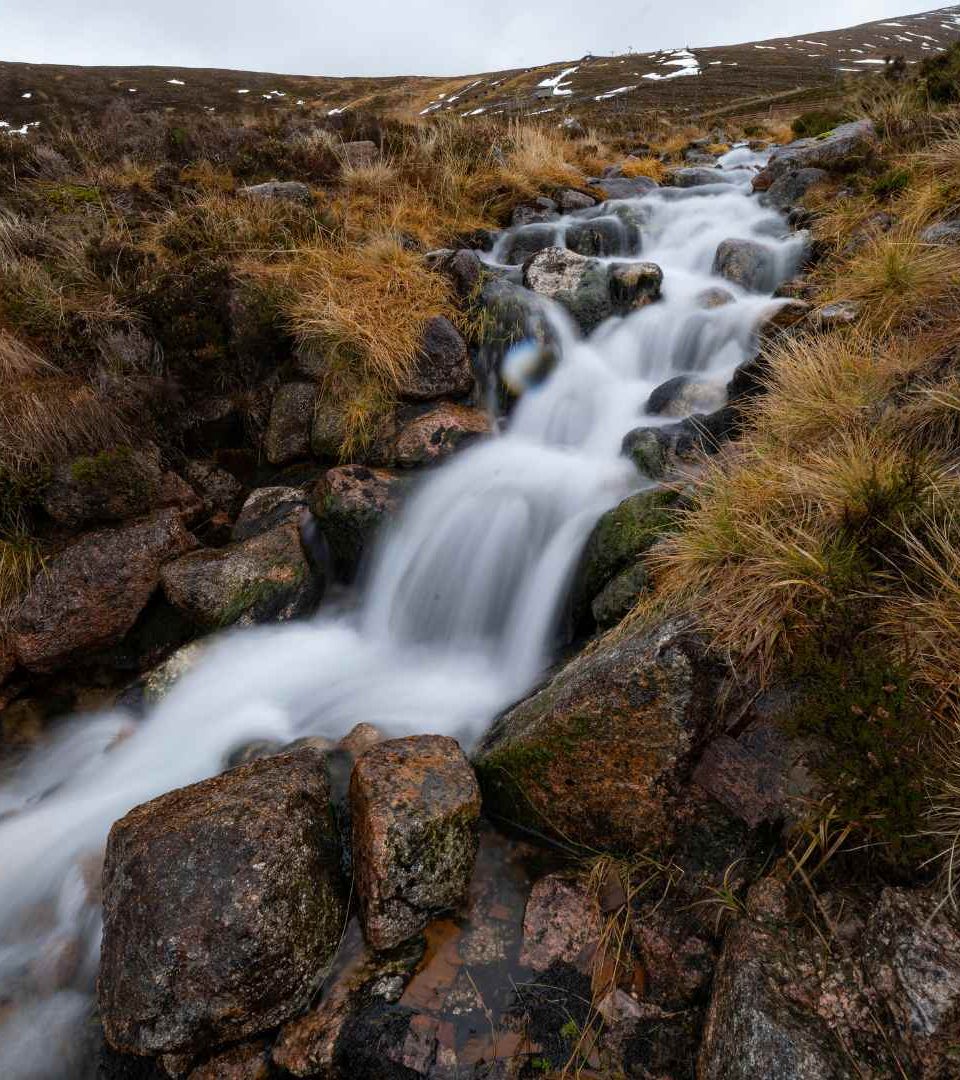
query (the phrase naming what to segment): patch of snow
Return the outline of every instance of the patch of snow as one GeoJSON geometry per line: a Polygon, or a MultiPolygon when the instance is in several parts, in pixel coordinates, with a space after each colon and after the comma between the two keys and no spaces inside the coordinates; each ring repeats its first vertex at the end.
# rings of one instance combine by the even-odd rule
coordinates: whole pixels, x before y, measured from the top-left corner
{"type": "Polygon", "coordinates": [[[138,92],[136,88],[128,88],[128,92],[132,93],[136,93],[138,92]]]}
{"type": "Polygon", "coordinates": [[[889,27],[903,28],[904,24],[897,22],[882,22],[878,25],[889,27]]]}
{"type": "Polygon", "coordinates": [[[32,92],[26,92],[21,95],[22,99],[26,99],[28,100],[32,98],[32,92]]]}
{"type": "Polygon", "coordinates": [[[776,51],[777,47],[773,46],[767,46],[759,45],[755,44],[753,47],[758,50],[771,51],[776,51]]]}
{"type": "Polygon", "coordinates": [[[871,59],[862,59],[853,61],[854,63],[864,65],[884,65],[885,61],[881,59],[869,58],[871,59]]]}
{"type": "Polygon", "coordinates": [[[625,86],[597,95],[594,100],[599,101],[606,100],[627,92],[637,89],[637,84],[625,86]]]}
{"type": "Polygon", "coordinates": [[[185,85],[185,81],[174,78],[172,78],[167,80],[167,84],[181,86],[185,85]]]}
{"type": "Polygon", "coordinates": [[[328,111],[327,115],[330,116],[340,115],[345,112],[347,107],[342,107],[338,108],[333,108],[328,111]]]}
{"type": "Polygon", "coordinates": [[[479,107],[471,111],[464,113],[463,115],[468,117],[482,114],[486,111],[486,107],[479,107]]]}
{"type": "Polygon", "coordinates": [[[552,88],[552,96],[567,96],[573,93],[573,89],[567,89],[570,85],[570,81],[564,82],[565,77],[575,73],[579,70],[579,65],[564,69],[555,77],[542,80],[537,86],[538,89],[552,88]]]}
{"type": "Polygon", "coordinates": [[[239,89],[235,92],[242,95],[250,93],[249,89],[239,89]]]}
{"type": "Polygon", "coordinates": [[[821,47],[828,47],[828,43],[817,41],[810,39],[798,39],[801,43],[821,47]]]}

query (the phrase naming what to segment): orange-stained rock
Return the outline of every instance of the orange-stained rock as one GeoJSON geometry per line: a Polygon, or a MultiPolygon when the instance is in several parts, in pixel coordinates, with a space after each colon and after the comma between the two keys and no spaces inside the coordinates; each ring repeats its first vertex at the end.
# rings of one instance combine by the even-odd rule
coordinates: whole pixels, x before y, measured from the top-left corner
{"type": "Polygon", "coordinates": [[[395,460],[400,467],[410,467],[431,464],[441,460],[469,442],[490,432],[489,416],[482,410],[456,404],[442,403],[409,421],[401,429],[395,442],[395,460]]]}
{"type": "Polygon", "coordinates": [[[266,1046],[262,1041],[236,1045],[212,1057],[189,1073],[187,1080],[267,1080],[270,1075],[269,1059],[266,1046]]]}
{"type": "Polygon", "coordinates": [[[355,875],[365,936],[374,949],[389,949],[420,932],[434,915],[456,907],[465,898],[477,849],[480,793],[471,767],[455,739],[438,736],[420,736],[386,741],[362,754],[353,770],[350,787],[355,875]]]}
{"type": "Polygon", "coordinates": [[[523,919],[523,942],[519,963],[536,971],[544,971],[557,962],[572,964],[585,974],[589,974],[602,929],[600,909],[596,899],[584,883],[554,873],[536,882],[529,897],[523,919]]]}

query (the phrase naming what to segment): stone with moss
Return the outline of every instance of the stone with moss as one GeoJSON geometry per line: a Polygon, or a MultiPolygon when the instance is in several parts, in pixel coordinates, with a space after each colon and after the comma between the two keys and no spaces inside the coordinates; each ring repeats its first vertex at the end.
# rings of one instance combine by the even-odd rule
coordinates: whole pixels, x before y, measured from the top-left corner
{"type": "Polygon", "coordinates": [[[631,611],[651,583],[647,567],[641,559],[612,578],[594,598],[591,605],[591,612],[598,627],[605,629],[616,625],[631,611]]]}
{"type": "Polygon", "coordinates": [[[635,852],[668,839],[672,831],[675,799],[693,758],[715,726],[718,713],[715,704],[721,670],[706,654],[705,645],[683,620],[671,620],[652,626],[638,626],[567,663],[544,687],[499,718],[478,745],[474,757],[487,811],[505,821],[546,833],[567,843],[607,851],[635,852]]]}
{"type": "Polygon", "coordinates": [[[98,522],[118,521],[141,515],[159,505],[163,481],[161,468],[155,456],[122,445],[93,455],[79,457],[55,470],[49,482],[40,495],[43,508],[57,522],[73,529],[98,522]]]}
{"type": "Polygon", "coordinates": [[[590,607],[594,599],[615,576],[633,564],[672,526],[674,515],[672,509],[677,499],[676,491],[653,489],[630,496],[604,515],[596,525],[587,542],[572,590],[572,610],[575,621],[582,623],[589,617],[590,607]]]}
{"type": "Polygon", "coordinates": [[[374,949],[391,949],[420,932],[435,915],[455,908],[465,900],[478,847],[480,793],[472,768],[454,738],[439,736],[419,736],[381,742],[359,756],[350,781],[354,865],[364,934],[374,949]]]}
{"type": "Polygon", "coordinates": [[[279,387],[272,401],[268,425],[264,438],[264,448],[268,461],[274,465],[284,465],[309,455],[311,447],[311,430],[317,397],[317,388],[312,382],[286,383],[279,387]]]}

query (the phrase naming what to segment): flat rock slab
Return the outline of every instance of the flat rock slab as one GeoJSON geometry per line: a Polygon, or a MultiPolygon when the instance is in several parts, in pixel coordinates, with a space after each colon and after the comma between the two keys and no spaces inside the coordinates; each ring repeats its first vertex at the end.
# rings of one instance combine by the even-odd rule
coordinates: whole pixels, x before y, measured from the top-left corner
{"type": "Polygon", "coordinates": [[[454,738],[438,736],[420,736],[382,742],[364,753],[355,764],[350,786],[355,874],[365,936],[374,949],[389,949],[420,932],[436,914],[456,907],[465,898],[477,849],[480,793],[472,768],[454,738]]]}
{"type": "Polygon", "coordinates": [[[98,989],[100,1010],[107,1040],[117,1050],[144,1055],[201,1051],[275,1027],[306,1008],[337,946],[345,918],[337,843],[322,755],[309,748],[264,759],[140,805],[114,824],[108,839],[104,872],[104,926],[98,989]]]}

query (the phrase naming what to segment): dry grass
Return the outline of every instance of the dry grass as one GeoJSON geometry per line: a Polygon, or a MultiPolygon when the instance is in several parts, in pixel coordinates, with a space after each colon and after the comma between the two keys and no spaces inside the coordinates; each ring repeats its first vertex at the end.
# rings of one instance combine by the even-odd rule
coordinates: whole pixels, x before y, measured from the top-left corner
{"type": "Polygon", "coordinates": [[[667,170],[663,163],[657,158],[650,156],[639,158],[629,158],[623,162],[621,166],[623,175],[629,178],[648,177],[660,183],[666,178],[667,170]]]}
{"type": "Polygon", "coordinates": [[[15,381],[52,373],[57,369],[48,361],[24,341],[0,326],[0,386],[10,389],[15,381]]]}

